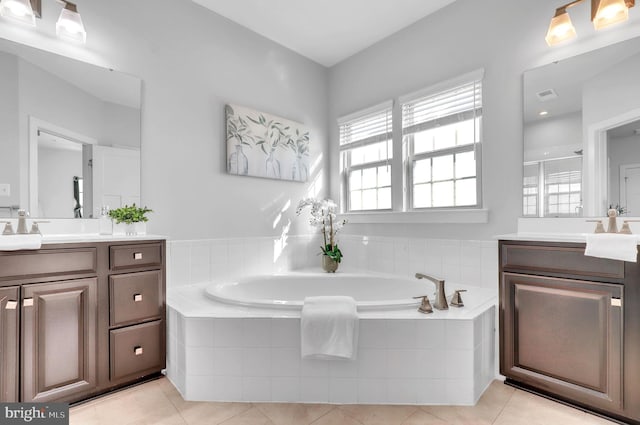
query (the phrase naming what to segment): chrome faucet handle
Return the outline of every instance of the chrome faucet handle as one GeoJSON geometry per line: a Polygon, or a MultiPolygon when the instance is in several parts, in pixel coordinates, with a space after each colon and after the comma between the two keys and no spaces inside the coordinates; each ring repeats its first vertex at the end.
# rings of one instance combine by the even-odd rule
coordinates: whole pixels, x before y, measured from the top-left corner
{"type": "Polygon", "coordinates": [[[41,232],[38,225],[41,223],[49,223],[49,221],[33,221],[32,224],[31,229],[29,233],[32,234],[41,234],[41,232]]]}
{"type": "Polygon", "coordinates": [[[418,311],[425,314],[433,313],[433,309],[427,295],[424,296],[422,296],[412,297],[415,299],[422,299],[421,305],[418,307],[418,311]]]}
{"type": "Polygon", "coordinates": [[[464,305],[460,293],[468,291],[466,290],[455,290],[450,303],[452,306],[459,307],[463,307],[464,305]]]}
{"type": "Polygon", "coordinates": [[[2,235],[11,235],[15,234],[15,232],[12,225],[12,222],[8,221],[2,221],[0,223],[4,223],[5,225],[2,235]]]}

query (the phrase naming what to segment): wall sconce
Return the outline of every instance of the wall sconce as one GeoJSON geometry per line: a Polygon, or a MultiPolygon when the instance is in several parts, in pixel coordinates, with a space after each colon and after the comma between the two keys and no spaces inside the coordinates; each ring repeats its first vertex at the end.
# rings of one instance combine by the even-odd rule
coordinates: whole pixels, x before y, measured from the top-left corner
{"type": "MultiPolygon", "coordinates": [[[[591,0],[591,19],[596,30],[604,28],[627,20],[629,8],[635,6],[635,0],[591,0]]],[[[575,37],[576,33],[575,29],[568,14],[567,9],[585,0],[575,0],[556,9],[555,14],[551,21],[545,40],[549,46],[552,46],[575,37]]]]}
{"type": "MultiPolygon", "coordinates": [[[[56,23],[56,33],[58,37],[80,43],[86,43],[86,32],[80,15],[75,4],[66,0],[56,0],[64,6],[56,23]]],[[[36,26],[36,17],[41,18],[41,0],[0,0],[0,16],[4,17],[12,21],[22,24],[34,27],[36,26]]]]}

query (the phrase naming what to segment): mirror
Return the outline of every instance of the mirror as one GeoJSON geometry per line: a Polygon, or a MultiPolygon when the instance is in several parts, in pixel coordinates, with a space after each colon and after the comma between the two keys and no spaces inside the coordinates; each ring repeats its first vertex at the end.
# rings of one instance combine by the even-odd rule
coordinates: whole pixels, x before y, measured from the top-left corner
{"type": "Polygon", "coordinates": [[[523,217],[554,217],[605,216],[609,206],[616,207],[625,215],[640,215],[640,113],[640,38],[635,38],[524,72],[524,158],[523,181],[523,217]]]}
{"type": "Polygon", "coordinates": [[[17,209],[27,209],[32,217],[45,218],[98,218],[104,207],[116,208],[125,204],[140,203],[141,80],[135,77],[8,41],[0,38],[0,168],[0,217],[17,217],[17,209]]]}

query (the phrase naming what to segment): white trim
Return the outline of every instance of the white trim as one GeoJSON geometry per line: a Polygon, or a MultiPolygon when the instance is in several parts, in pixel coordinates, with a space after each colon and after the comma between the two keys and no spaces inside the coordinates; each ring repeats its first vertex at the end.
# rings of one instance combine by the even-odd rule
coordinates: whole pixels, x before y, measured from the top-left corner
{"type": "Polygon", "coordinates": [[[620,205],[626,208],[627,206],[627,193],[626,186],[627,188],[626,175],[627,171],[633,169],[640,169],[640,163],[631,163],[629,164],[623,164],[619,166],[619,205],[620,205]]]}
{"type": "Polygon", "coordinates": [[[482,80],[484,76],[484,67],[476,70],[445,81],[440,82],[412,93],[409,93],[398,98],[399,103],[402,104],[408,103],[425,97],[430,96],[463,84],[482,80]]]}
{"type": "Polygon", "coordinates": [[[355,120],[366,117],[373,114],[381,112],[385,110],[393,108],[393,100],[388,100],[373,106],[363,109],[338,118],[337,122],[339,126],[343,125],[355,120]]]}
{"type": "Polygon", "coordinates": [[[607,130],[629,123],[636,120],[640,117],[640,109],[633,109],[617,116],[592,124],[587,127],[586,139],[584,149],[583,170],[587,170],[590,172],[583,172],[583,193],[584,217],[605,215],[608,207],[608,183],[607,138],[606,134],[607,130]]]}
{"type": "Polygon", "coordinates": [[[389,224],[408,223],[412,224],[419,223],[445,224],[468,223],[488,223],[489,219],[489,209],[468,209],[460,208],[458,209],[441,209],[425,211],[374,212],[360,213],[346,213],[340,214],[340,218],[345,218],[349,223],[362,224],[389,224]]]}
{"type": "Polygon", "coordinates": [[[28,153],[29,193],[29,205],[28,209],[32,214],[36,215],[38,211],[38,131],[40,130],[57,135],[85,144],[98,145],[98,140],[67,129],[29,115],[28,153]]]}

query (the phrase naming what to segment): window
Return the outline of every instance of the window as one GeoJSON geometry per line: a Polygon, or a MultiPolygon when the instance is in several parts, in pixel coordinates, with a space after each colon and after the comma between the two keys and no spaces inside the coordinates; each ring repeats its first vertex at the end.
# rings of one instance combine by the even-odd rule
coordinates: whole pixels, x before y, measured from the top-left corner
{"type": "MultiPolygon", "coordinates": [[[[342,212],[373,212],[382,211],[402,213],[402,217],[417,221],[442,220],[442,214],[452,214],[445,209],[457,209],[455,216],[463,222],[486,222],[487,212],[481,209],[481,180],[482,70],[467,74],[338,119],[340,154],[342,212]],[[428,214],[419,213],[430,209],[435,211],[428,214]]],[[[362,214],[353,216],[365,220],[394,220],[395,214],[362,214]]]]}
{"type": "Polygon", "coordinates": [[[581,215],[582,197],[581,191],[582,175],[582,157],[578,156],[526,163],[524,168],[523,195],[523,216],[536,217],[565,217],[581,215]]]}
{"type": "Polygon", "coordinates": [[[481,91],[482,93],[481,74],[467,77],[467,81],[458,81],[448,87],[442,86],[426,95],[413,95],[402,102],[402,118],[403,140],[407,158],[406,169],[407,205],[412,209],[447,207],[475,207],[480,205],[480,163],[479,159],[482,109],[481,91]]]}
{"type": "Polygon", "coordinates": [[[392,130],[392,103],[388,102],[339,120],[339,130],[341,157],[343,201],[347,211],[380,210],[388,210],[392,209],[391,162],[393,155],[392,130]]]}

